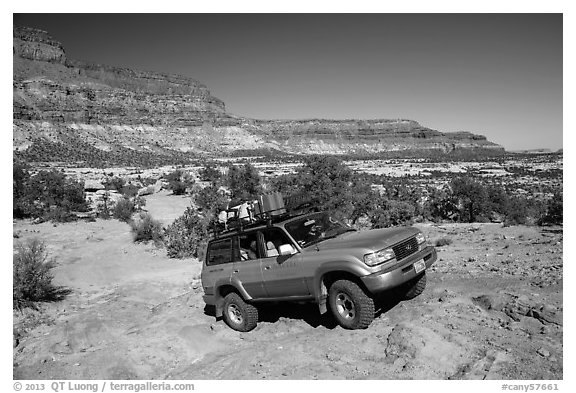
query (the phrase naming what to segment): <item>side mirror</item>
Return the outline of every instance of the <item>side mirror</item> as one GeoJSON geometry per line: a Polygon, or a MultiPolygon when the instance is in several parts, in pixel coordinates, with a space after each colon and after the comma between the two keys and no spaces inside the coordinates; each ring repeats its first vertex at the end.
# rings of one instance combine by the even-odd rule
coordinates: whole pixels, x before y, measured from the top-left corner
{"type": "Polygon", "coordinates": [[[284,244],[279,246],[279,252],[281,256],[293,255],[294,254],[297,252],[291,244],[284,244]]]}

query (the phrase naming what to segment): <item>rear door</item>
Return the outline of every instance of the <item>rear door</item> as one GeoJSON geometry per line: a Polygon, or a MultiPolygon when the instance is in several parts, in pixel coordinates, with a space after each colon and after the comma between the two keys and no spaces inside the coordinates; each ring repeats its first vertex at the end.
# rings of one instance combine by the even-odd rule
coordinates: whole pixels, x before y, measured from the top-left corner
{"type": "Polygon", "coordinates": [[[261,251],[258,246],[258,234],[255,230],[254,232],[244,232],[234,237],[234,260],[232,274],[232,281],[238,285],[244,288],[251,298],[256,299],[266,297],[266,293],[264,287],[261,265],[261,251]]]}
{"type": "Polygon", "coordinates": [[[208,245],[205,266],[201,276],[203,285],[206,295],[214,295],[214,289],[216,285],[222,285],[230,282],[230,278],[233,270],[233,259],[232,238],[227,238],[213,241],[208,245]]]}
{"type": "Polygon", "coordinates": [[[280,245],[290,244],[296,251],[296,247],[283,230],[279,228],[267,228],[261,230],[260,239],[260,247],[264,254],[262,260],[262,272],[266,291],[269,297],[275,297],[300,296],[305,297],[311,294],[307,284],[308,279],[313,273],[311,267],[307,268],[303,264],[303,259],[300,253],[286,256],[279,256],[280,245]]]}

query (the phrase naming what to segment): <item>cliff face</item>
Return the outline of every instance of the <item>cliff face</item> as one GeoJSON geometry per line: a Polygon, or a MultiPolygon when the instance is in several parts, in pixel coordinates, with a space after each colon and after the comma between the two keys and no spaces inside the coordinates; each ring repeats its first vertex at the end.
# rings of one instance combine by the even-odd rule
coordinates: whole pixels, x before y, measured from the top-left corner
{"type": "Polygon", "coordinates": [[[157,154],[170,154],[174,151],[219,154],[240,150],[275,149],[291,153],[320,153],[341,154],[420,149],[439,149],[445,151],[461,148],[484,148],[502,150],[499,146],[488,141],[483,136],[466,133],[444,133],[426,128],[411,120],[317,120],[281,121],[248,119],[228,114],[222,101],[212,95],[204,85],[194,79],[177,75],[140,71],[87,63],[67,58],[63,46],[44,31],[27,28],[13,28],[13,87],[14,149],[22,151],[38,143],[66,144],[71,140],[83,140],[95,149],[106,151],[121,148],[157,154]]]}

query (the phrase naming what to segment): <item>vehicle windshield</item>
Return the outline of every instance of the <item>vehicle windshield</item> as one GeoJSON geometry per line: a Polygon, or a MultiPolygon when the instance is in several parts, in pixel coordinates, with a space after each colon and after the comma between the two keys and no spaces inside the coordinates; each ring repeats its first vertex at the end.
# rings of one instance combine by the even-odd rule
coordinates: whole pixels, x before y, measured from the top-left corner
{"type": "Polygon", "coordinates": [[[331,217],[326,212],[321,212],[306,216],[286,224],[285,227],[291,236],[297,241],[300,246],[304,248],[324,240],[335,237],[345,232],[356,230],[343,223],[331,217]]]}

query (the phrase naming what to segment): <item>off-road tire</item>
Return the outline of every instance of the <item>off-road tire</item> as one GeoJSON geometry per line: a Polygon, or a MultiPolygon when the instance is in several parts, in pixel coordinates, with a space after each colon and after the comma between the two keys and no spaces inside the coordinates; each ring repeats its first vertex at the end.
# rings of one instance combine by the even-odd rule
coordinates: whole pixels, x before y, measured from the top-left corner
{"type": "Polygon", "coordinates": [[[328,300],[330,308],[335,319],[340,326],[346,329],[363,329],[368,327],[374,319],[375,308],[373,299],[367,295],[361,287],[352,281],[346,280],[336,280],[330,287],[328,300]]]}
{"type": "Polygon", "coordinates": [[[229,327],[237,331],[246,332],[250,331],[256,327],[258,320],[258,311],[256,307],[244,301],[241,296],[233,292],[227,295],[224,299],[223,319],[229,327]]]}
{"type": "Polygon", "coordinates": [[[414,298],[420,295],[424,290],[426,286],[426,276],[425,272],[408,282],[405,288],[403,295],[403,300],[409,300],[414,298]]]}

